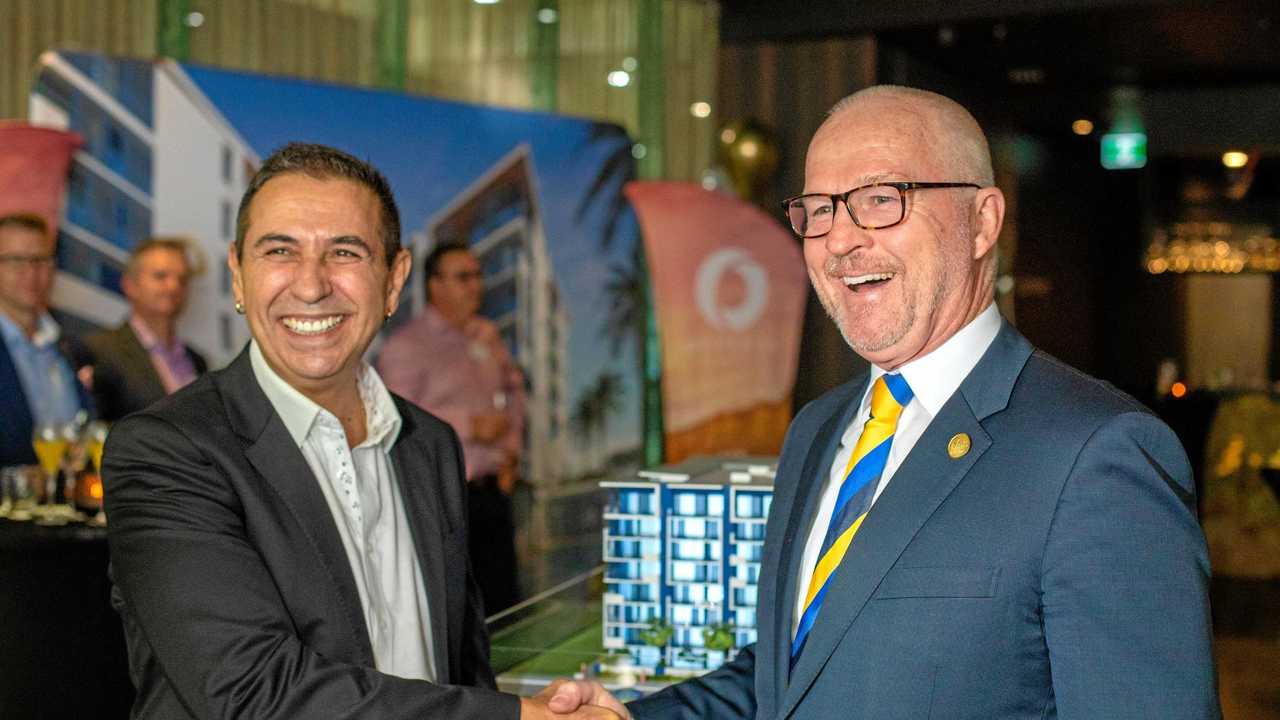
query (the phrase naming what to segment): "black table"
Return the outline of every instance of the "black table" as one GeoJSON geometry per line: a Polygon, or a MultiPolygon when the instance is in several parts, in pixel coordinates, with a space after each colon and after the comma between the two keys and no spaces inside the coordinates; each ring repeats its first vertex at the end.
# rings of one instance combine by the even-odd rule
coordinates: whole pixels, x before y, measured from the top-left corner
{"type": "Polygon", "coordinates": [[[0,718],[7,720],[37,719],[120,720],[128,717],[133,696],[121,622],[109,604],[108,553],[105,529],[74,524],[61,527],[42,527],[32,523],[0,519],[0,718]]]}

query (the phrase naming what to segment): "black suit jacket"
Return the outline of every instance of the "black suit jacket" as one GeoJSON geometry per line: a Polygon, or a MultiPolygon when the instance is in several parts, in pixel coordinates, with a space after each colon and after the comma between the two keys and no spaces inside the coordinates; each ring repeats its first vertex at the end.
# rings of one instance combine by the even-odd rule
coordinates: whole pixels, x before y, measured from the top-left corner
{"type": "MultiPolygon", "coordinates": [[[[165,396],[163,384],[151,361],[150,356],[129,324],[125,322],[117,328],[96,333],[85,338],[84,344],[89,356],[86,360],[94,366],[93,394],[99,417],[104,420],[112,422],[148,406],[165,396]]],[[[207,371],[207,364],[203,357],[189,346],[183,346],[197,374],[202,375],[207,371]]]]}
{"type": "Polygon", "coordinates": [[[517,718],[518,698],[497,693],[488,660],[488,638],[468,558],[463,465],[457,436],[447,425],[396,396],[403,427],[393,448],[393,459],[428,597],[438,683],[399,678],[376,671],[357,590],[335,523],[314,474],[256,381],[246,349],[227,369],[209,374],[175,394],[115,425],[107,442],[104,473],[115,604],[123,619],[137,696],[134,718],[415,718],[517,718]]]}

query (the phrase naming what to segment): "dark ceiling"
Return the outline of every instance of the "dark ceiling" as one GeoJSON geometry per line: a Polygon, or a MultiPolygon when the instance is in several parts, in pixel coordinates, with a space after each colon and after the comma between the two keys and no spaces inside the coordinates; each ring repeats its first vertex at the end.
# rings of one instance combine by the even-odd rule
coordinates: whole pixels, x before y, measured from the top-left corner
{"type": "MultiPolygon", "coordinates": [[[[952,85],[1006,103],[1024,128],[1036,132],[1064,132],[1075,117],[1091,117],[1104,123],[1113,109],[1111,92],[1119,85],[1137,89],[1154,154],[1195,155],[1218,153],[1225,143],[1280,153],[1280,3],[1239,0],[1204,2],[1077,0],[956,0],[944,3],[874,0],[844,2],[830,0],[722,0],[722,42],[728,43],[805,40],[872,33],[883,50],[899,53],[947,78],[952,85]]],[[[882,79],[892,81],[892,72],[881,69],[882,79]]]]}

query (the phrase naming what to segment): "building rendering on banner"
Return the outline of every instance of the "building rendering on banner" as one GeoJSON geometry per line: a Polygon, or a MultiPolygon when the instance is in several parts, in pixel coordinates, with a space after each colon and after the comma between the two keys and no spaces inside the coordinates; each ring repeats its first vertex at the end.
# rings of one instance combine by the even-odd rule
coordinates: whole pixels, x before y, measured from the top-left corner
{"type": "MultiPolygon", "coordinates": [[[[412,240],[416,267],[437,243],[460,242],[468,245],[480,262],[484,278],[484,294],[480,313],[496,323],[504,341],[525,375],[527,398],[524,477],[536,484],[563,477],[568,435],[568,318],[549,259],[529,147],[521,145],[513,149],[428,221],[424,234],[415,234],[412,240]]],[[[412,312],[417,313],[425,302],[423,282],[412,282],[412,312]]]]}
{"type": "Polygon", "coordinates": [[[675,465],[640,472],[633,478],[600,482],[610,495],[604,515],[605,594],[603,604],[603,646],[610,651],[626,650],[637,665],[671,674],[693,674],[713,669],[732,657],[735,650],[756,641],[757,588],[767,517],[772,498],[775,467],[773,460],[762,458],[731,459],[700,457],[675,465]],[[731,632],[732,648],[708,646],[707,635],[716,632],[731,632]],[[666,625],[672,632],[665,648],[652,644],[656,628],[666,625]]]}
{"type": "Polygon", "coordinates": [[[120,293],[120,277],[132,247],[150,235],[177,235],[193,239],[193,262],[198,272],[192,280],[188,307],[178,333],[218,367],[231,359],[248,339],[248,329],[234,317],[225,252],[234,235],[237,204],[260,159],[176,63],[121,60],[86,54],[45,53],[30,101],[30,122],[77,132],[85,142],[74,158],[68,183],[65,211],[59,226],[58,275],[52,304],[59,314],[85,326],[111,326],[121,322],[129,310],[120,293]]]}

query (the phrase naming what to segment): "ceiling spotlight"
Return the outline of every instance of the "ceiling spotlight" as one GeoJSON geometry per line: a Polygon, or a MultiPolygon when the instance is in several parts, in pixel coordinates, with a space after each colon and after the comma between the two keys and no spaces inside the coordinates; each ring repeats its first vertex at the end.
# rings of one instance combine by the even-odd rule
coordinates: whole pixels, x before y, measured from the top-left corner
{"type": "Polygon", "coordinates": [[[545,7],[538,10],[536,16],[539,23],[546,24],[553,24],[557,22],[558,18],[558,13],[554,8],[545,7]]]}
{"type": "Polygon", "coordinates": [[[638,160],[643,159],[647,154],[647,149],[645,145],[637,143],[632,146],[631,151],[632,157],[638,160]]]}
{"type": "Polygon", "coordinates": [[[199,28],[205,23],[205,17],[203,13],[196,11],[194,11],[187,14],[185,18],[185,24],[191,28],[199,28]]]}
{"type": "Polygon", "coordinates": [[[1248,163],[1249,157],[1247,153],[1236,150],[1231,150],[1224,153],[1221,158],[1223,165],[1229,168],[1235,169],[1244,167],[1248,163]]]}
{"type": "Polygon", "coordinates": [[[501,0],[474,0],[475,4],[486,5],[491,5],[498,4],[501,0]]]}
{"type": "Polygon", "coordinates": [[[630,74],[624,70],[614,70],[609,73],[607,77],[607,81],[609,85],[618,88],[622,88],[628,86],[630,82],[630,74]]]}
{"type": "Polygon", "coordinates": [[[1094,127],[1093,122],[1085,118],[1081,118],[1074,121],[1071,125],[1072,132],[1080,136],[1087,136],[1093,131],[1094,127]]]}
{"type": "Polygon", "coordinates": [[[693,116],[699,118],[705,118],[709,116],[711,112],[711,107],[709,103],[702,101],[693,103],[690,107],[690,111],[693,116]]]}
{"type": "Polygon", "coordinates": [[[621,65],[622,69],[628,72],[634,72],[638,65],[636,58],[629,56],[623,59],[621,65]]]}

